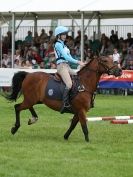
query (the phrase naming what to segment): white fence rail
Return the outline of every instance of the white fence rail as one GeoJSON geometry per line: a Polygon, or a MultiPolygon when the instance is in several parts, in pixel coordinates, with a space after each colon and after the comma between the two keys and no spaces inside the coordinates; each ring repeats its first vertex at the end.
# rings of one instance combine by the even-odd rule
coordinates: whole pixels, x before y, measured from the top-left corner
{"type": "Polygon", "coordinates": [[[11,86],[12,79],[13,75],[19,71],[25,71],[30,73],[35,72],[41,71],[42,72],[51,73],[51,74],[56,72],[58,70],[54,69],[15,69],[5,68],[7,69],[3,68],[0,68],[0,87],[7,86],[11,86]]]}

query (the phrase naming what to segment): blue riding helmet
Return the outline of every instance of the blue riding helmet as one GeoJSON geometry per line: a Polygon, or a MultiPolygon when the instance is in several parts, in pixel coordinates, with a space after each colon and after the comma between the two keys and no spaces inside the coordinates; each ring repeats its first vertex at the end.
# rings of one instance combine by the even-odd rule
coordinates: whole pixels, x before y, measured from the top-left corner
{"type": "Polygon", "coordinates": [[[56,26],[55,32],[55,36],[60,35],[60,34],[69,32],[68,28],[63,26],[58,26],[57,28],[56,26]]]}

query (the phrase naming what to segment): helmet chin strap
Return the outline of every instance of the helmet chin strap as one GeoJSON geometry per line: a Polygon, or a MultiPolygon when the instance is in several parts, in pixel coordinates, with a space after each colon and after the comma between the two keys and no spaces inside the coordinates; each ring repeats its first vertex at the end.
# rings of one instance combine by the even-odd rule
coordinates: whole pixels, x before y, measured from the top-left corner
{"type": "Polygon", "coordinates": [[[61,39],[61,35],[59,33],[58,38],[59,39],[62,41],[64,40],[61,39]]]}

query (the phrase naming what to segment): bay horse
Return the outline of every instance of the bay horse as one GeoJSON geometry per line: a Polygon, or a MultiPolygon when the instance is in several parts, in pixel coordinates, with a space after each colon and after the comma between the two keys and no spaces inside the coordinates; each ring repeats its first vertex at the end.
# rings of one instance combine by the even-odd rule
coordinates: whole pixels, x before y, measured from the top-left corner
{"type": "MultiPolygon", "coordinates": [[[[74,115],[71,122],[70,126],[64,135],[64,139],[68,139],[70,134],[76,126],[78,122],[80,122],[85,139],[88,143],[89,139],[89,136],[86,118],[86,114],[87,112],[91,107],[91,103],[92,97],[94,93],[96,90],[100,77],[103,73],[107,73],[109,75],[119,76],[122,74],[122,70],[119,68],[117,64],[114,64],[112,58],[109,56],[102,56],[100,57],[96,57],[92,59],[83,68],[77,72],[77,74],[80,80],[80,83],[85,87],[84,91],[80,92],[73,98],[71,102],[74,115]]],[[[35,123],[38,118],[38,117],[33,107],[35,104],[42,103],[46,105],[50,108],[56,111],[60,111],[60,109],[62,105],[62,101],[58,100],[50,100],[50,99],[46,97],[45,92],[46,87],[49,80],[51,76],[52,75],[44,72],[36,72],[30,73],[22,71],[18,72],[18,73],[14,74],[12,81],[12,90],[10,94],[6,98],[11,101],[16,101],[18,97],[21,93],[23,94],[24,98],[22,102],[18,104],[15,104],[14,108],[15,108],[16,119],[15,124],[11,129],[11,133],[14,134],[16,133],[20,126],[20,111],[27,109],[31,112],[32,118],[33,119],[29,119],[28,125],[29,124],[35,123]]]]}

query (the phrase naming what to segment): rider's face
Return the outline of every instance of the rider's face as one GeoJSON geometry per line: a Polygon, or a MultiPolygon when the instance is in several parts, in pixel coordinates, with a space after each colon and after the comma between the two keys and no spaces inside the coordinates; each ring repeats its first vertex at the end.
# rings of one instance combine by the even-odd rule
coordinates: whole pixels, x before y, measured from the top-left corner
{"type": "Polygon", "coordinates": [[[65,41],[66,39],[67,34],[66,33],[62,33],[64,34],[61,34],[61,40],[65,41]]]}

